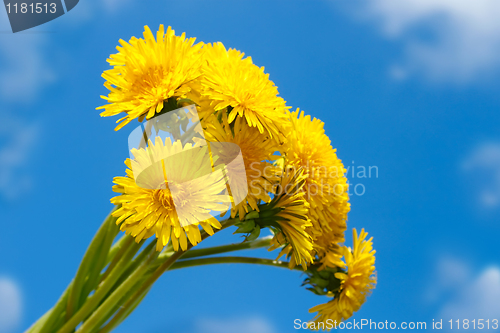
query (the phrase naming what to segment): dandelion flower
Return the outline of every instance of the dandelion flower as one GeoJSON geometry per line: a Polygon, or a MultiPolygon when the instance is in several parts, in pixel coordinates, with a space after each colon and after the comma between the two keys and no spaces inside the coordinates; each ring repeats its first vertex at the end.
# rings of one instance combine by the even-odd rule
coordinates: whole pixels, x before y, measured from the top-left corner
{"type": "Polygon", "coordinates": [[[372,238],[366,240],[367,234],[363,228],[359,236],[354,228],[353,233],[353,249],[344,247],[344,257],[347,268],[347,273],[339,272],[335,273],[335,277],[340,280],[340,288],[331,296],[335,297],[329,302],[313,307],[309,312],[317,312],[316,316],[313,320],[317,323],[326,321],[329,319],[339,322],[350,318],[354,312],[359,310],[361,306],[365,301],[367,296],[376,285],[375,268],[375,251],[373,248],[372,238]]]}
{"type": "MultiPolygon", "coordinates": [[[[290,258],[289,265],[290,269],[300,264],[307,271],[307,265],[313,261],[311,254],[313,249],[311,236],[305,230],[312,225],[309,218],[307,217],[309,205],[304,198],[304,193],[302,189],[305,183],[306,178],[302,170],[284,170],[280,183],[277,187],[273,200],[269,205],[268,210],[273,211],[279,211],[272,217],[277,222],[279,232],[276,233],[271,243],[270,251],[283,246],[282,252],[278,255],[278,260],[283,254],[290,258]]],[[[264,211],[262,215],[267,214],[264,211]]]]}
{"type": "Polygon", "coordinates": [[[107,97],[101,96],[110,103],[97,109],[105,109],[101,116],[112,116],[122,113],[127,115],[117,121],[116,131],[137,118],[142,121],[145,116],[148,120],[162,110],[164,101],[172,97],[183,97],[191,90],[189,84],[201,75],[201,43],[194,45],[195,38],[186,39],[184,33],[180,36],[176,36],[174,31],[169,26],[165,34],[162,24],[156,34],[156,40],[149,27],[145,26],[144,38],[139,38],[132,37],[128,43],[120,39],[121,46],[117,47],[118,53],[111,55],[108,61],[113,68],[104,72],[102,77],[106,80],[105,85],[110,91],[107,97]]]}
{"type": "Polygon", "coordinates": [[[212,44],[208,44],[203,47],[204,60],[201,95],[210,99],[215,111],[227,110],[229,123],[231,123],[238,117],[244,118],[250,127],[256,127],[260,133],[268,132],[270,136],[278,141],[283,135],[283,127],[288,125],[285,102],[278,94],[277,88],[269,78],[269,74],[264,74],[264,68],[254,65],[250,57],[243,58],[244,53],[233,49],[227,50],[221,42],[212,44]]]}
{"type": "Polygon", "coordinates": [[[205,131],[205,137],[208,142],[211,142],[212,153],[217,150],[216,154],[221,164],[228,165],[231,179],[231,190],[248,190],[246,197],[243,201],[234,206],[231,212],[231,216],[235,217],[237,212],[241,220],[250,209],[259,211],[258,205],[260,201],[269,202],[271,199],[268,193],[272,191],[274,185],[279,179],[280,168],[273,166],[269,161],[277,157],[272,155],[277,151],[277,144],[265,133],[260,133],[255,127],[251,127],[241,118],[235,119],[232,124],[228,124],[228,119],[226,114],[222,114],[220,123],[215,116],[212,116],[206,124],[205,131]],[[225,161],[234,157],[234,152],[225,150],[227,146],[222,143],[232,143],[234,147],[240,147],[243,160],[244,168],[238,165],[231,169],[230,161],[225,161]],[[216,148],[215,142],[221,143],[222,150],[216,148]]]}
{"type": "Polygon", "coordinates": [[[314,240],[315,253],[321,258],[330,253],[327,259],[332,259],[330,267],[336,267],[341,254],[337,253],[337,258],[333,253],[339,248],[337,244],[344,241],[344,232],[346,228],[347,213],[350,209],[349,199],[347,191],[348,187],[343,164],[336,154],[336,149],[332,148],[330,140],[324,130],[324,123],[315,118],[311,119],[309,115],[305,116],[303,111],[298,110],[289,114],[292,125],[286,136],[287,140],[283,148],[288,164],[295,168],[303,168],[307,176],[306,182],[304,186],[305,196],[310,205],[309,216],[314,225],[307,230],[314,240]]]}
{"type": "Polygon", "coordinates": [[[156,137],[154,145],[150,140],[147,148],[133,149],[132,153],[135,159],[125,161],[128,168],[126,177],[115,177],[113,190],[121,194],[111,199],[111,203],[122,206],[112,214],[119,219],[115,222],[121,225],[120,229],[133,236],[137,242],[156,234],[157,240],[157,251],[161,250],[171,239],[174,250],[186,250],[189,242],[194,246],[201,241],[199,225],[211,236],[214,232],[212,228],[221,229],[220,223],[211,215],[211,211],[222,212],[229,208],[230,198],[225,192],[226,184],[222,172],[212,172],[210,156],[206,147],[194,147],[190,144],[182,145],[180,141],[171,142],[170,138],[166,138],[164,144],[160,137],[156,137]]]}

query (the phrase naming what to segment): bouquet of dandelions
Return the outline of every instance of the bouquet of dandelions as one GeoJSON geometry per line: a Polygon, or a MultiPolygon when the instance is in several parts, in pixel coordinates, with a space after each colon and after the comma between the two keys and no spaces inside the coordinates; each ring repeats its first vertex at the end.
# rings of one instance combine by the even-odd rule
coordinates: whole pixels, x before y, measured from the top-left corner
{"type": "Polygon", "coordinates": [[[116,131],[137,118],[141,124],[129,136],[130,159],[126,160],[126,177],[115,177],[113,190],[119,194],[111,200],[115,207],[97,232],[82,260],[76,275],[56,304],[26,331],[47,333],[94,332],[110,332],[136,308],[160,276],[170,270],[210,264],[237,263],[266,265],[302,270],[307,276],[303,284],[316,294],[328,297],[328,301],[311,309],[316,315],[308,324],[310,329],[323,329],[327,321],[340,323],[359,309],[376,283],[372,241],[363,229],[359,234],[353,229],[353,248],[343,246],[347,215],[350,208],[345,170],[323,129],[323,123],[301,111],[290,112],[268,75],[240,51],[225,48],[222,43],[206,44],[175,35],[174,30],[161,26],[155,36],[147,26],[142,38],[132,37],[128,43],[122,40],[108,62],[113,68],[104,72],[105,86],[109,91],[101,116],[113,116],[124,112],[116,131]],[[233,225],[246,237],[243,242],[208,248],[194,248],[202,241],[233,225]],[[222,256],[223,253],[264,247],[280,251],[276,260],[238,256],[222,256]],[[265,227],[271,231],[271,236],[259,237],[265,227]],[[287,261],[277,261],[284,256],[287,261]]]}

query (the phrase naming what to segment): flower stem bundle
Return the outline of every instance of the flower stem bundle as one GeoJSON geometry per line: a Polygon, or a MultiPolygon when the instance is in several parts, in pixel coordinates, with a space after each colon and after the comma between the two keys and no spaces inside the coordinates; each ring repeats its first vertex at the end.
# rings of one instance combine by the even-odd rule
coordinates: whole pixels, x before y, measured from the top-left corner
{"type": "Polygon", "coordinates": [[[142,39],[133,37],[127,42],[120,40],[118,52],[107,59],[112,68],[104,72],[105,87],[109,90],[101,117],[121,115],[116,131],[137,119],[140,125],[129,136],[130,158],[126,159],[125,176],[115,177],[113,190],[118,194],[110,200],[114,207],[92,240],[75,276],[54,306],[26,331],[35,333],[110,332],[132,313],[160,277],[170,270],[229,263],[264,265],[303,271],[307,277],[302,284],[315,294],[328,297],[328,301],[311,309],[316,314],[309,327],[316,330],[327,319],[343,321],[359,310],[376,283],[373,245],[366,232],[353,230],[353,248],[344,245],[350,207],[345,169],[323,128],[323,123],[299,110],[291,112],[268,75],[240,51],[225,48],[222,43],[203,44],[160,26],[155,36],[147,26],[142,39]],[[199,244],[227,228],[244,237],[235,243],[208,248],[199,244]],[[276,260],[233,255],[239,251],[260,248],[278,252],[276,260]]]}

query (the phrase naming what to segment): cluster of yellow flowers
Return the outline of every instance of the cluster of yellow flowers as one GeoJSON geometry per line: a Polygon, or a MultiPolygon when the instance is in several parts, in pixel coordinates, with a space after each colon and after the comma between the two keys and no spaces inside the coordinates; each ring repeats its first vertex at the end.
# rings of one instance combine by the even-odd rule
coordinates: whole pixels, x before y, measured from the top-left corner
{"type": "Polygon", "coordinates": [[[251,59],[238,50],[226,49],[222,43],[195,43],[195,39],[175,35],[174,30],[161,26],[155,36],[147,26],[143,38],[133,38],[128,42],[121,40],[117,52],[107,60],[113,68],[104,72],[105,84],[109,91],[101,116],[125,115],[117,121],[116,131],[137,118],[140,122],[150,120],[178,108],[194,104],[207,142],[234,143],[240,148],[245,168],[248,192],[244,201],[231,206],[231,197],[223,194],[226,188],[225,179],[214,174],[210,180],[210,186],[188,182],[191,188],[178,188],[187,172],[196,173],[206,162],[210,163],[210,154],[204,159],[187,155],[176,161],[179,175],[166,175],[160,170],[151,170],[153,186],[139,186],[132,171],[135,165],[147,162],[151,155],[162,157],[163,152],[181,152],[196,146],[196,142],[185,143],[158,138],[148,141],[147,147],[131,150],[133,160],[127,159],[127,177],[115,177],[113,191],[120,193],[110,201],[120,207],[113,212],[121,229],[138,241],[153,236],[157,238],[156,248],[160,251],[171,242],[174,251],[184,251],[202,241],[202,232],[212,235],[222,226],[219,220],[208,213],[209,209],[223,214],[229,208],[231,217],[240,228],[249,234],[247,240],[257,238],[262,227],[271,229],[274,235],[269,250],[281,249],[280,257],[286,254],[290,268],[301,267],[308,275],[306,282],[316,294],[334,297],[328,303],[314,307],[311,311],[317,312],[315,321],[344,320],[357,311],[376,282],[372,241],[363,230],[359,236],[354,230],[353,249],[344,246],[347,215],[350,209],[347,181],[343,165],[324,130],[324,123],[299,110],[291,112],[263,67],[256,66],[251,59]],[[174,203],[173,187],[181,199],[174,203]],[[184,205],[180,211],[178,201],[184,205]]]}

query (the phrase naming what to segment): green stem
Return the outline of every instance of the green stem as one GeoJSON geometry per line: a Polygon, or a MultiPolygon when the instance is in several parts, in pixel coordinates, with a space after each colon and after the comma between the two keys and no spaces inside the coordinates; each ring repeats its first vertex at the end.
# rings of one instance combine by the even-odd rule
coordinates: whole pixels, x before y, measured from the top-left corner
{"type": "MultiPolygon", "coordinates": [[[[268,259],[247,257],[231,256],[225,257],[216,257],[204,258],[188,260],[182,260],[175,263],[168,270],[172,270],[190,267],[206,265],[217,264],[229,264],[233,263],[246,264],[254,264],[285,268],[289,268],[288,262],[284,262],[275,260],[268,259]]],[[[302,270],[300,266],[296,266],[295,270],[302,270]]]]}
{"type": "MultiPolygon", "coordinates": [[[[192,245],[188,243],[188,248],[186,251],[170,252],[165,252],[170,254],[170,257],[163,256],[162,260],[164,261],[149,277],[140,287],[127,301],[113,317],[99,332],[104,333],[110,332],[130,314],[132,310],[138,304],[138,300],[144,297],[159,277],[166,271],[179,259],[189,251],[192,249],[192,245]]],[[[233,219],[223,220],[221,229],[216,231],[216,233],[221,231],[239,221],[239,219],[233,219]]],[[[100,312],[104,312],[102,305],[94,314],[97,316],[102,316],[100,312]]],[[[210,236],[206,232],[202,231],[201,235],[202,241],[210,236]]],[[[77,332],[86,332],[80,330],[77,332]]]]}
{"type": "MultiPolygon", "coordinates": [[[[143,273],[141,277],[137,279],[136,283],[133,287],[126,291],[126,293],[120,300],[110,307],[110,311],[108,311],[108,316],[104,316],[94,321],[94,325],[96,328],[102,326],[109,320],[109,316],[113,314],[119,310],[124,300],[128,300],[142,284],[147,277],[149,269],[152,265],[150,264],[146,273],[143,273]]],[[[122,274],[121,278],[115,284],[116,288],[110,291],[110,294],[114,292],[130,275],[135,272],[153,250],[156,246],[156,242],[152,241],[133,261],[129,266],[122,274]]],[[[136,304],[140,303],[140,301],[136,304]]]]}
{"type": "Polygon", "coordinates": [[[94,332],[93,328],[104,318],[106,318],[114,307],[123,297],[136,283],[147,269],[149,265],[158,255],[156,251],[154,251],[154,245],[149,250],[153,249],[146,260],[130,275],[128,276],[126,280],[119,284],[119,287],[108,296],[104,301],[91,315],[82,325],[76,332],[94,332]]]}
{"type": "MultiPolygon", "coordinates": [[[[108,267],[105,272],[102,276],[101,278],[101,282],[112,272],[115,267],[129,247],[130,245],[133,241],[133,237],[127,235],[123,235],[127,238],[123,238],[118,241],[116,245],[119,246],[116,251],[113,258],[110,262],[108,267]]],[[[112,251],[114,247],[115,249],[115,246],[113,246],[112,251]]]]}
{"type": "Polygon", "coordinates": [[[132,237],[124,233],[112,246],[108,253],[106,263],[108,264],[116,257],[117,253],[121,251],[125,243],[130,241],[129,240],[134,237],[132,237]]]}
{"type": "Polygon", "coordinates": [[[111,218],[108,224],[108,230],[100,248],[98,249],[94,258],[90,263],[90,268],[81,292],[80,301],[77,308],[80,308],[92,291],[96,289],[100,283],[100,277],[104,268],[106,267],[107,255],[103,255],[109,253],[114,240],[119,232],[119,229],[115,222],[116,222],[116,218],[111,218]]]}
{"type": "MultiPolygon", "coordinates": [[[[186,252],[180,251],[176,252],[157,269],[128,300],[113,317],[101,330],[99,330],[100,333],[109,332],[117,326],[121,321],[125,319],[127,315],[131,312],[130,308],[137,306],[137,300],[143,298],[147,292],[161,275],[177,260],[186,252]]],[[[101,316],[100,312],[106,311],[104,310],[100,310],[102,306],[95,312],[95,316],[101,316]]],[[[78,332],[82,333],[87,331],[79,330],[78,332]]]]}
{"type": "Polygon", "coordinates": [[[104,281],[100,285],[92,296],[88,298],[79,310],[64,324],[62,328],[57,331],[59,333],[71,333],[78,325],[80,323],[92,313],[112,288],[120,277],[122,273],[127,267],[141,246],[142,242],[138,244],[135,243],[128,247],[128,249],[114,269],[104,281]]]}
{"type": "Polygon", "coordinates": [[[62,315],[66,309],[69,293],[73,285],[73,280],[71,282],[52,309],[44,316],[45,318],[43,325],[37,325],[30,330],[30,332],[49,332],[53,329],[54,325],[62,315]],[[38,328],[40,329],[35,329],[38,328]]]}
{"type": "Polygon", "coordinates": [[[273,236],[268,236],[252,241],[244,242],[240,243],[206,248],[196,249],[192,249],[182,256],[183,261],[185,259],[195,258],[224,253],[236,251],[261,248],[270,246],[270,243],[273,236]]]}
{"type": "Polygon", "coordinates": [[[25,333],[35,333],[40,331],[40,330],[46,322],[50,315],[57,305],[48,311],[41,317],[30,327],[27,329],[25,333]]]}
{"type": "Polygon", "coordinates": [[[113,248],[119,249],[116,246],[121,244],[120,241],[115,244],[111,251],[109,248],[118,231],[118,227],[114,223],[115,219],[111,214],[117,208],[116,206],[104,220],[90,244],[82,260],[75,277],[68,286],[54,306],[30,328],[26,332],[40,333],[45,332],[52,332],[56,331],[69,315],[67,311],[73,312],[77,311],[80,306],[97,284],[101,269],[112,259],[116,252],[113,248]],[[103,260],[102,253],[108,253],[108,260],[103,260]],[[78,282],[75,286],[75,280],[78,282]]]}
{"type": "MultiPolygon", "coordinates": [[[[108,233],[108,224],[112,219],[113,221],[112,212],[117,208],[115,207],[105,220],[94,237],[84,256],[77,272],[71,288],[70,287],[66,310],[66,318],[69,319],[78,308],[82,294],[82,290],[84,286],[85,280],[90,269],[92,269],[91,264],[99,253],[98,252],[106,238],[106,234],[108,233]]],[[[53,313],[52,315],[58,315],[53,313]]]]}
{"type": "MultiPolygon", "coordinates": [[[[108,333],[112,331],[117,326],[127,317],[132,313],[134,309],[138,306],[150,290],[152,288],[147,288],[149,289],[144,290],[140,296],[135,300],[131,306],[127,309],[116,314],[103,328],[99,330],[99,333],[108,333]]],[[[125,296],[126,298],[131,297],[135,293],[134,289],[130,294],[125,296]]],[[[120,307],[115,308],[113,312],[116,312],[120,307]]]]}
{"type": "Polygon", "coordinates": [[[192,137],[195,129],[200,123],[200,121],[198,121],[192,125],[184,134],[182,134],[180,139],[182,144],[184,144],[189,141],[192,137]]]}

